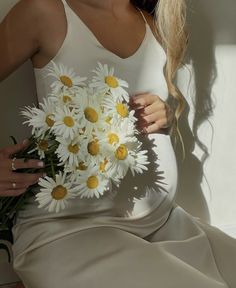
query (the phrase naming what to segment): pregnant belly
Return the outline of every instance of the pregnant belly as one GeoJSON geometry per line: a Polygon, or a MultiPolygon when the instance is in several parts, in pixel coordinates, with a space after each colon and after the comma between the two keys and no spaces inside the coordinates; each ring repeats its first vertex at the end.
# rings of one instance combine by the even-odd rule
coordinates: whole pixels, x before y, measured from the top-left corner
{"type": "Polygon", "coordinates": [[[90,217],[105,216],[135,218],[141,218],[156,209],[166,201],[172,201],[176,192],[177,180],[177,169],[175,156],[169,135],[160,134],[155,133],[143,137],[139,140],[143,143],[142,150],[148,150],[148,159],[150,163],[147,170],[142,174],[137,174],[134,176],[129,172],[123,180],[119,188],[115,187],[109,191],[107,191],[105,195],[99,199],[81,199],[69,201],[68,205],[65,210],[58,213],[49,213],[42,208],[38,208],[34,198],[29,199],[25,209],[20,212],[17,218],[18,223],[26,222],[37,218],[62,218],[66,216],[90,217]]]}
{"type": "Polygon", "coordinates": [[[115,213],[120,216],[126,217],[137,218],[145,216],[155,209],[156,209],[165,201],[172,201],[176,192],[177,184],[177,169],[176,160],[169,134],[167,135],[154,133],[146,136],[141,136],[141,140],[143,144],[143,149],[148,150],[148,159],[150,163],[148,166],[148,171],[146,171],[142,174],[137,174],[134,178],[130,172],[127,175],[120,185],[119,189],[116,189],[114,194],[116,195],[114,199],[115,207],[115,213]]]}

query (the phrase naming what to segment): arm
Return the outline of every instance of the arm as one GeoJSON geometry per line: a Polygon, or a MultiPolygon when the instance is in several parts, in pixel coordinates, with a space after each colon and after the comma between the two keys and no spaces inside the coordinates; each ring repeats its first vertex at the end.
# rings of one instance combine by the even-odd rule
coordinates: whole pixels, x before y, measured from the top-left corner
{"type": "MultiPolygon", "coordinates": [[[[22,0],[16,5],[11,10],[0,25],[0,33],[1,37],[0,46],[0,81],[4,79],[23,63],[34,55],[40,48],[40,38],[41,28],[39,24],[39,10],[37,10],[39,0],[22,0]]],[[[42,173],[29,174],[25,173],[23,174],[15,173],[11,168],[12,158],[15,153],[23,149],[27,146],[27,142],[0,149],[0,196],[15,196],[19,195],[25,191],[29,185],[31,185],[37,182],[39,177],[43,175],[42,173]],[[15,188],[12,183],[17,183],[15,188]]],[[[38,166],[39,161],[35,160],[31,160],[27,163],[24,163],[23,160],[17,159],[15,162],[15,168],[38,168],[43,166],[38,166]]]]}
{"type": "Polygon", "coordinates": [[[40,26],[39,24],[38,26],[39,16],[35,6],[37,6],[37,1],[27,0],[22,0],[15,5],[7,15],[4,19],[0,25],[0,33],[1,37],[0,46],[1,63],[0,68],[0,81],[4,79],[21,65],[28,59],[32,57],[40,48],[40,44],[38,38],[40,26]]]}

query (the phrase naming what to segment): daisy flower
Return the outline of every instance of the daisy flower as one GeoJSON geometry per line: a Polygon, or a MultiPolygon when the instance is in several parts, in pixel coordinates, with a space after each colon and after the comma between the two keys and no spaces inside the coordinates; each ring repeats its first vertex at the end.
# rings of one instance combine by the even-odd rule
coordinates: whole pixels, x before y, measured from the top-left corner
{"type": "Polygon", "coordinates": [[[66,181],[66,173],[62,174],[61,170],[55,177],[55,180],[47,176],[44,178],[40,178],[38,183],[41,187],[40,192],[36,195],[36,199],[39,203],[39,208],[44,208],[48,211],[51,212],[55,212],[57,213],[62,210],[66,208],[69,199],[72,199],[76,197],[76,193],[74,192],[78,192],[78,188],[76,187],[72,188],[72,183],[66,181]]]}
{"type": "Polygon", "coordinates": [[[60,107],[67,106],[73,106],[75,105],[75,101],[76,93],[72,92],[68,90],[69,91],[61,91],[57,93],[53,93],[49,95],[49,98],[56,104],[54,105],[59,105],[60,107]]]}
{"type": "Polygon", "coordinates": [[[40,159],[44,159],[46,154],[52,146],[53,145],[57,142],[51,139],[50,139],[49,135],[47,135],[43,138],[38,138],[36,142],[36,147],[28,152],[28,154],[30,154],[37,150],[40,159]]]}
{"type": "Polygon", "coordinates": [[[100,141],[104,147],[105,153],[106,156],[108,152],[109,153],[113,153],[114,149],[120,145],[120,144],[128,142],[133,142],[137,140],[134,136],[134,132],[132,123],[123,123],[115,122],[104,132],[104,136],[100,138],[102,139],[100,141]]]}
{"type": "Polygon", "coordinates": [[[59,145],[56,151],[55,152],[60,160],[60,165],[73,166],[78,166],[80,161],[81,162],[84,158],[83,152],[82,154],[83,149],[81,149],[81,143],[83,143],[83,139],[82,136],[77,136],[76,138],[72,140],[68,138],[61,137],[57,137],[56,139],[59,143],[59,145]]]}
{"type": "Polygon", "coordinates": [[[99,62],[98,63],[98,68],[92,71],[97,75],[93,77],[92,82],[89,87],[93,87],[95,88],[99,91],[105,94],[106,93],[111,93],[113,97],[117,100],[122,101],[123,99],[127,102],[129,101],[129,97],[128,92],[122,87],[128,88],[128,83],[125,81],[120,79],[115,76],[114,75],[114,68],[109,69],[107,64],[103,65],[99,62]]]}
{"type": "Polygon", "coordinates": [[[115,147],[114,148],[113,152],[110,157],[111,165],[110,169],[111,169],[113,175],[117,174],[121,178],[123,178],[127,173],[129,169],[133,170],[136,168],[134,168],[137,163],[136,161],[135,154],[137,150],[137,144],[138,146],[137,140],[119,144],[119,146],[115,147]]]}
{"type": "Polygon", "coordinates": [[[52,63],[53,67],[50,68],[49,71],[48,75],[53,77],[55,80],[51,85],[51,87],[54,93],[57,93],[61,91],[64,92],[69,90],[70,91],[75,91],[77,90],[79,86],[85,86],[84,81],[88,78],[84,77],[81,77],[76,75],[75,71],[71,68],[69,68],[61,63],[58,65],[53,62],[52,63]]]}
{"type": "Polygon", "coordinates": [[[121,179],[117,173],[114,173],[114,169],[113,171],[111,163],[106,157],[99,163],[98,170],[99,168],[99,173],[101,173],[110,181],[110,185],[111,185],[111,181],[117,186],[119,186],[121,179]]]}
{"type": "Polygon", "coordinates": [[[77,188],[79,190],[78,195],[82,198],[91,198],[95,197],[97,198],[101,197],[104,193],[105,191],[109,189],[109,179],[104,176],[104,174],[100,173],[99,172],[96,166],[94,168],[88,171],[84,171],[84,173],[78,177],[77,188]]]}
{"type": "Polygon", "coordinates": [[[84,148],[83,152],[85,156],[85,164],[88,165],[88,163],[92,163],[94,165],[99,165],[99,163],[103,160],[104,156],[103,155],[104,151],[104,147],[98,137],[89,137],[84,141],[84,145],[83,148],[84,148]]]}
{"type": "Polygon", "coordinates": [[[81,126],[84,127],[85,131],[84,133],[89,135],[93,132],[97,133],[107,127],[108,125],[109,124],[104,121],[104,116],[103,112],[101,108],[101,102],[99,98],[95,97],[97,95],[90,94],[89,91],[83,90],[83,92],[79,94],[76,102],[79,107],[80,107],[81,113],[81,126]]]}
{"type": "Polygon", "coordinates": [[[148,161],[148,156],[146,155],[148,151],[146,150],[142,150],[131,153],[131,157],[135,158],[134,159],[134,165],[130,166],[130,169],[133,176],[135,176],[135,173],[143,173],[144,169],[146,171],[149,169],[145,166],[147,165],[151,162],[148,161]]]}
{"type": "Polygon", "coordinates": [[[69,138],[72,139],[79,134],[79,129],[81,128],[80,121],[79,110],[74,108],[72,109],[68,109],[70,108],[65,106],[63,107],[57,107],[56,113],[55,116],[55,122],[53,127],[53,131],[57,136],[61,136],[65,138],[69,138]]]}
{"type": "Polygon", "coordinates": [[[115,101],[111,98],[106,97],[104,103],[103,101],[104,113],[105,117],[111,117],[116,121],[127,121],[135,123],[137,120],[137,119],[134,115],[135,111],[133,110],[130,111],[129,108],[128,104],[119,101],[115,101]]]}
{"type": "Polygon", "coordinates": [[[81,161],[77,164],[79,165],[71,165],[73,166],[65,165],[64,167],[64,171],[70,174],[68,176],[70,180],[70,181],[74,182],[78,182],[78,177],[80,177],[85,171],[89,171],[95,167],[94,164],[90,163],[88,163],[88,164],[83,161],[81,161]]]}
{"type": "Polygon", "coordinates": [[[36,107],[26,107],[19,113],[24,117],[28,119],[29,120],[24,121],[23,124],[28,124],[28,126],[32,126],[32,134],[36,135],[38,137],[42,136],[43,137],[48,130],[52,128],[54,124],[55,106],[55,105],[50,99],[44,98],[43,103],[39,103],[39,106],[41,106],[41,109],[40,109],[36,107]]]}

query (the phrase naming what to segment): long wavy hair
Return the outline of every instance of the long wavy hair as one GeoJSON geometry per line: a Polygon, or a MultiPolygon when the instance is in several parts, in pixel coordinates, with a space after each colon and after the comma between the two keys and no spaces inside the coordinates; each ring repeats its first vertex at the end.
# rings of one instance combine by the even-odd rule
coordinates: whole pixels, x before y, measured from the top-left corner
{"type": "Polygon", "coordinates": [[[178,126],[178,122],[179,118],[183,111],[185,106],[185,100],[183,96],[179,90],[174,83],[175,76],[178,69],[182,64],[186,49],[188,36],[185,28],[186,26],[186,7],[185,0],[130,0],[131,3],[141,9],[145,10],[154,16],[153,18],[155,23],[156,30],[155,32],[167,54],[167,60],[165,68],[165,75],[168,87],[169,93],[176,100],[175,119],[174,124],[172,128],[172,132],[176,132],[175,137],[178,134],[182,143],[182,138],[178,126]]]}

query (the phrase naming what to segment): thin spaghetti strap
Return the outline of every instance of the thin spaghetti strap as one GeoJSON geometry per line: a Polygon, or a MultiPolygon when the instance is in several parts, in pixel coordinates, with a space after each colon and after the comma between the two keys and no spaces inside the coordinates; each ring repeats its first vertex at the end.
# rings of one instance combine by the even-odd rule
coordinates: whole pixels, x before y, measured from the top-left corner
{"type": "Polygon", "coordinates": [[[66,0],[61,0],[64,6],[65,10],[67,10],[69,6],[66,0]]]}
{"type": "Polygon", "coordinates": [[[62,1],[64,6],[67,6],[67,2],[64,0],[60,0],[62,1]]]}
{"type": "Polygon", "coordinates": [[[142,11],[139,7],[136,7],[139,11],[142,16],[143,19],[146,24],[148,24],[143,12],[142,11]]]}
{"type": "Polygon", "coordinates": [[[69,6],[66,0],[61,0],[61,1],[63,4],[65,12],[66,19],[67,21],[67,25],[69,23],[69,19],[68,15],[69,11],[69,6]]]}

